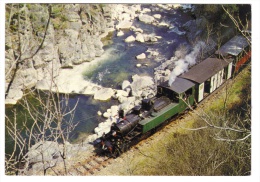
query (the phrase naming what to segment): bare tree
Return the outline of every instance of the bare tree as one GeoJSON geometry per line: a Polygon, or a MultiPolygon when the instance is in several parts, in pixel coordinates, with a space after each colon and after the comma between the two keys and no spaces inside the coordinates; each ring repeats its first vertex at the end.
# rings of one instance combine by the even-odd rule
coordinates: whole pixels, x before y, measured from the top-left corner
{"type": "Polygon", "coordinates": [[[249,29],[251,21],[250,23],[250,20],[248,19],[248,15],[247,14],[245,18],[245,22],[244,24],[242,20],[241,20],[239,16],[235,16],[229,12],[227,8],[224,8],[226,7],[222,5],[222,7],[226,14],[227,14],[234,24],[238,31],[240,33],[245,37],[250,45],[251,45],[251,32],[247,31],[249,29]]]}
{"type": "MultiPolygon", "coordinates": [[[[13,113],[13,119],[6,115],[6,125],[7,133],[10,135],[14,142],[14,148],[12,154],[6,154],[6,172],[10,171],[15,171],[20,174],[29,168],[28,150],[35,144],[39,143],[43,144],[44,142],[49,141],[56,142],[62,145],[62,151],[60,151],[60,154],[54,154],[63,158],[65,174],[67,174],[66,163],[66,142],[68,142],[70,132],[76,127],[77,123],[73,123],[73,119],[75,112],[76,107],[78,102],[70,109],[68,102],[69,97],[66,95],[61,96],[58,92],[56,93],[51,91],[45,92],[37,91],[32,91],[28,94],[32,96],[34,101],[28,99],[28,97],[23,97],[22,101],[20,102],[25,111],[25,115],[24,122],[17,124],[22,121],[17,121],[18,112],[14,108],[13,113]]],[[[40,162],[46,163],[44,159],[40,162]]],[[[47,166],[46,169],[51,167],[47,166]]]]}
{"type": "MultiPolygon", "coordinates": [[[[6,174],[21,174],[30,168],[31,163],[29,157],[29,151],[34,145],[39,144],[38,147],[50,141],[62,146],[58,153],[53,154],[53,158],[61,157],[63,161],[65,174],[67,174],[67,163],[66,165],[67,150],[66,146],[71,132],[78,124],[73,122],[73,119],[78,102],[74,106],[70,108],[69,101],[69,96],[65,94],[61,96],[54,80],[53,67],[49,70],[51,80],[49,90],[45,92],[33,89],[29,89],[26,94],[19,103],[22,107],[24,112],[24,118],[21,117],[21,112],[15,109],[15,106],[12,110],[12,116],[8,115],[5,116],[6,133],[9,135],[13,143],[13,148],[11,152],[6,152],[5,159],[5,170],[6,174]]],[[[39,45],[31,45],[29,40],[23,40],[24,29],[26,25],[22,23],[29,16],[24,14],[27,11],[23,11],[27,4],[7,4],[6,7],[9,13],[9,18],[6,31],[8,35],[15,37],[16,41],[12,44],[12,48],[15,60],[11,64],[5,74],[10,80],[6,89],[5,98],[8,94],[18,70],[23,68],[22,65],[31,60],[33,56],[35,56],[43,46],[49,25],[52,10],[51,5],[48,5],[48,19],[43,29],[43,38],[40,40],[39,45]]],[[[56,162],[50,162],[45,160],[44,151],[41,151],[42,158],[41,162],[43,167],[43,174],[45,174],[47,169],[49,169],[55,166],[56,162]]]]}

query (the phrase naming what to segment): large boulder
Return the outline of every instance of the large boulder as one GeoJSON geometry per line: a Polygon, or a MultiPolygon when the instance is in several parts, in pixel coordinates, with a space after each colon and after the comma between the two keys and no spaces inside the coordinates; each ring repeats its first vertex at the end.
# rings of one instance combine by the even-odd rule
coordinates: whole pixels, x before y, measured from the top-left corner
{"type": "Polygon", "coordinates": [[[125,20],[121,22],[117,25],[116,26],[117,31],[118,30],[123,29],[130,29],[130,28],[132,25],[134,23],[128,20],[125,20]]]}
{"type": "Polygon", "coordinates": [[[153,23],[155,19],[153,18],[155,17],[148,15],[144,14],[140,14],[142,15],[139,15],[139,20],[147,24],[149,24],[153,23]]]}
{"type": "Polygon", "coordinates": [[[5,104],[9,104],[13,105],[17,103],[17,101],[21,99],[23,97],[23,93],[21,89],[17,88],[13,88],[9,90],[7,97],[5,100],[5,104]]]}
{"type": "Polygon", "coordinates": [[[161,19],[161,14],[154,14],[153,17],[157,19],[161,19]]]}
{"type": "Polygon", "coordinates": [[[57,142],[47,141],[43,141],[45,142],[41,142],[37,143],[30,148],[27,154],[28,155],[28,159],[29,163],[33,163],[42,162],[52,161],[53,159],[61,157],[60,156],[60,152],[62,152],[62,151],[58,143],[57,142]]]}
{"type": "Polygon", "coordinates": [[[136,40],[134,36],[132,35],[130,36],[128,36],[125,40],[125,42],[134,42],[136,40]]]}
{"type": "Polygon", "coordinates": [[[125,89],[130,88],[131,83],[127,80],[124,80],[122,84],[122,90],[127,90],[125,89]]]}
{"type": "Polygon", "coordinates": [[[152,77],[148,76],[143,76],[135,75],[133,76],[132,77],[133,81],[131,85],[132,91],[132,95],[137,97],[141,97],[142,91],[142,90],[146,89],[150,89],[154,87],[154,82],[152,77]]]}
{"type": "Polygon", "coordinates": [[[145,59],[146,57],[145,53],[143,53],[141,54],[136,56],[136,59],[141,60],[141,59],[145,59]]]}
{"type": "Polygon", "coordinates": [[[140,33],[138,33],[136,37],[136,41],[141,42],[141,43],[145,42],[143,35],[140,33]]]}
{"type": "Polygon", "coordinates": [[[94,99],[96,100],[105,101],[109,100],[114,94],[115,93],[113,89],[111,88],[101,88],[101,89],[97,91],[94,95],[94,99]]]}
{"type": "Polygon", "coordinates": [[[89,84],[85,87],[84,87],[81,93],[81,94],[88,95],[94,95],[97,91],[101,89],[101,87],[97,85],[91,84],[89,84]]]}

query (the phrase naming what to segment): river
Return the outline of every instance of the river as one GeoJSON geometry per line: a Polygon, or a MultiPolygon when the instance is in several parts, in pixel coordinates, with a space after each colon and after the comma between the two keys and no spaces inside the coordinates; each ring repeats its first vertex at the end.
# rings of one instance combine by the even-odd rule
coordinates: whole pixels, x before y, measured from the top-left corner
{"type": "MultiPolygon", "coordinates": [[[[156,14],[160,14],[161,16],[160,22],[164,22],[170,25],[169,27],[161,26],[155,26],[150,24],[146,24],[135,19],[133,25],[137,28],[141,28],[145,34],[154,34],[163,37],[156,42],[142,43],[136,41],[131,43],[127,43],[123,40],[130,35],[134,35],[134,32],[130,30],[125,30],[123,36],[117,37],[115,32],[112,33],[111,40],[112,43],[105,46],[104,47],[105,52],[110,52],[103,58],[98,58],[103,60],[96,66],[90,70],[87,70],[84,74],[84,79],[90,80],[103,86],[118,89],[121,87],[123,80],[131,80],[131,76],[135,74],[142,75],[148,75],[153,77],[154,68],[159,66],[163,62],[171,58],[179,45],[184,44],[189,45],[185,36],[185,32],[182,28],[183,24],[192,19],[188,14],[178,9],[166,10],[147,4],[143,4],[141,8],[148,8],[152,10],[148,15],[156,14]],[[138,60],[134,57],[148,50],[156,51],[160,54],[155,58],[152,56],[142,60],[138,60]],[[135,65],[142,62],[142,65],[147,65],[139,68],[135,65]]],[[[97,111],[105,112],[111,105],[118,104],[118,101],[113,99],[108,102],[101,102],[94,100],[92,96],[78,95],[71,95],[68,103],[72,108],[78,100],[79,101],[74,116],[73,122],[78,124],[74,131],[71,134],[71,142],[78,142],[88,135],[92,134],[94,129],[104,118],[97,115],[97,111]]],[[[6,151],[12,145],[10,137],[6,136],[6,151]]],[[[6,114],[10,113],[11,108],[6,108],[6,114]]],[[[23,121],[22,117],[21,115],[19,122],[23,121]]],[[[17,109],[21,108],[18,103],[17,109]]]]}

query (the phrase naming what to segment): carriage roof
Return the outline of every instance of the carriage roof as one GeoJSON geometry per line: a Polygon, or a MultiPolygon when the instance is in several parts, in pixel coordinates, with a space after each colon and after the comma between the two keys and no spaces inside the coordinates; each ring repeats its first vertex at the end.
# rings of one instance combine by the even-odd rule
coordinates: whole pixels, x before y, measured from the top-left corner
{"type": "Polygon", "coordinates": [[[180,78],[184,78],[195,82],[197,83],[201,83],[205,81],[228,65],[231,61],[232,63],[232,59],[224,59],[210,58],[205,59],[205,60],[191,68],[189,71],[179,76],[180,78]]]}
{"type": "Polygon", "coordinates": [[[228,54],[235,56],[236,56],[240,53],[249,45],[248,42],[247,38],[246,38],[243,36],[239,35],[234,37],[227,42],[216,51],[215,54],[219,54],[225,56],[228,54]]]}
{"type": "Polygon", "coordinates": [[[179,94],[182,93],[191,88],[195,85],[194,83],[186,79],[178,77],[176,77],[176,78],[172,84],[171,85],[171,86],[168,85],[168,81],[163,83],[162,86],[167,87],[173,91],[179,94]]]}

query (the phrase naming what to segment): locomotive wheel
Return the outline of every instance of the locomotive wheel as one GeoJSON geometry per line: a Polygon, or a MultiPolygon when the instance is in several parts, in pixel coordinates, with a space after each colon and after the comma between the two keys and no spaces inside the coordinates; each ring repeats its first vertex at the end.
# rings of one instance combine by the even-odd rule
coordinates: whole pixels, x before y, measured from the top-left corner
{"type": "Polygon", "coordinates": [[[128,143],[124,143],[122,146],[122,151],[125,152],[129,149],[129,147],[128,143]]]}
{"type": "Polygon", "coordinates": [[[122,153],[119,148],[115,148],[115,150],[113,154],[112,155],[113,158],[118,158],[116,157],[120,156],[121,152],[122,153]]]}

